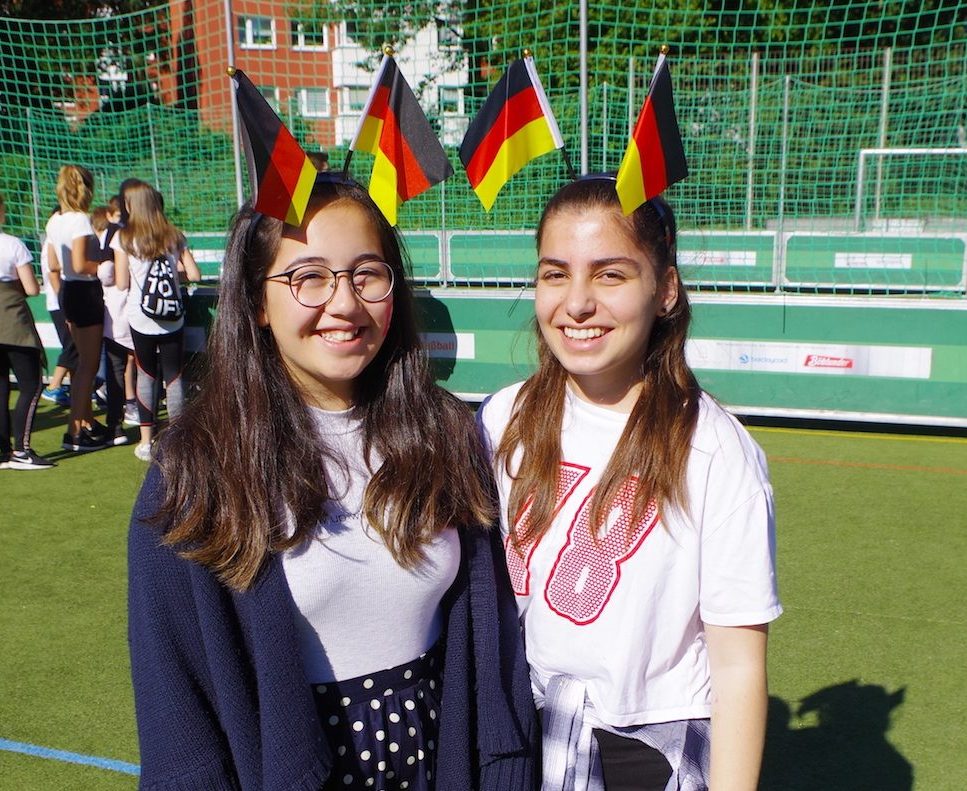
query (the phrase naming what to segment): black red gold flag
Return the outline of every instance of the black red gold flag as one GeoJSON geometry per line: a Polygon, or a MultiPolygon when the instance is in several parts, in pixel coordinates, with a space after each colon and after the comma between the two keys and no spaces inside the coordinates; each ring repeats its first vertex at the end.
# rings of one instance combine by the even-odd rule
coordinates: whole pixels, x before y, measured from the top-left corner
{"type": "Polygon", "coordinates": [[[379,69],[350,149],[366,151],[376,156],[368,192],[390,222],[396,225],[398,206],[452,175],[453,170],[442,146],[433,131],[419,103],[390,54],[385,54],[379,69]]]}
{"type": "Polygon", "coordinates": [[[248,77],[240,69],[230,69],[229,73],[233,81],[243,143],[252,191],[252,202],[256,210],[295,226],[301,225],[316,176],[317,171],[301,147],[248,77]]]}
{"type": "Polygon", "coordinates": [[[688,172],[680,131],[674,107],[671,76],[666,56],[661,53],[645,101],[618,171],[616,188],[624,214],[630,214],[645,201],[660,194],[669,186],[686,177],[688,172]]]}
{"type": "Polygon", "coordinates": [[[502,187],[531,160],[564,146],[564,142],[535,68],[533,58],[528,55],[511,64],[471,123],[460,148],[460,157],[471,185],[488,212],[502,187]]]}

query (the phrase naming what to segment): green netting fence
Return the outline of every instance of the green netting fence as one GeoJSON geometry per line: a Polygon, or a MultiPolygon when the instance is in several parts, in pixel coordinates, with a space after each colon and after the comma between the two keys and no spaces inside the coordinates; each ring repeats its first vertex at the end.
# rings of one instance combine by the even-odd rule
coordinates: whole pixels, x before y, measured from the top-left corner
{"type": "MultiPolygon", "coordinates": [[[[463,176],[456,153],[463,131],[508,62],[530,47],[573,159],[588,171],[617,169],[661,44],[670,45],[676,102],[692,175],[668,192],[682,225],[682,267],[695,288],[912,293],[964,296],[967,231],[967,25],[960,0],[712,2],[708,0],[644,0],[619,4],[589,0],[584,20],[578,4],[471,0],[390,4],[365,0],[177,0],[145,10],[81,20],[0,19],[0,191],[7,200],[7,229],[35,246],[53,203],[57,167],[75,161],[96,173],[98,202],[106,200],[124,177],[142,177],[162,190],[172,219],[189,232],[219,239],[237,206],[239,189],[226,65],[243,67],[308,150],[326,149],[334,166],[341,166],[383,44],[389,42],[450,155],[457,172],[453,179],[403,207],[399,221],[411,236],[417,272],[430,282],[499,283],[526,281],[533,258],[531,232],[544,202],[567,177],[561,158],[551,154],[530,165],[505,188],[491,213],[484,212],[463,176]],[[582,113],[582,36],[586,42],[586,112],[582,113]]],[[[370,162],[361,154],[353,162],[355,177],[366,181],[370,162]]]]}

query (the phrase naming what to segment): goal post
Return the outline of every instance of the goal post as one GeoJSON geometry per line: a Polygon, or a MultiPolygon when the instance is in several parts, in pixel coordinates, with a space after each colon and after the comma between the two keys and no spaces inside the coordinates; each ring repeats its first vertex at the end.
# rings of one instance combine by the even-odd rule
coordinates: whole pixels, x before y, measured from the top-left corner
{"type": "MultiPolygon", "coordinates": [[[[945,156],[967,156],[967,147],[941,148],[906,147],[878,147],[859,149],[858,156],[855,203],[854,208],[854,230],[858,232],[862,230],[863,222],[863,207],[865,178],[867,166],[867,159],[873,157],[892,157],[911,156],[922,157],[945,156]]],[[[879,192],[880,186],[878,179],[877,189],[879,192]]],[[[879,205],[879,195],[877,195],[877,205],[879,205]]]]}

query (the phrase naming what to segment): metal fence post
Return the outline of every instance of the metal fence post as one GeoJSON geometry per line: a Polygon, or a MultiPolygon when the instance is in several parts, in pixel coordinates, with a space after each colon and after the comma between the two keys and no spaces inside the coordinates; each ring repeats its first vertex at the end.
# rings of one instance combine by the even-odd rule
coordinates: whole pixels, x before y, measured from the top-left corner
{"type": "Polygon", "coordinates": [[[159,175],[156,146],[152,121],[151,105],[149,101],[146,105],[147,119],[147,125],[152,162],[153,178],[153,182],[156,189],[161,190],[159,175]]]}
{"type": "Polygon", "coordinates": [[[759,54],[753,51],[751,62],[750,85],[750,99],[748,145],[746,210],[745,229],[752,229],[752,211],[754,187],[754,168],[756,136],[757,95],[758,89],[759,54]]]}
{"type": "Polygon", "coordinates": [[[28,149],[31,180],[35,234],[40,237],[40,213],[39,204],[40,200],[38,179],[37,178],[33,139],[32,120],[31,108],[27,107],[26,111],[28,140],[28,149]]]}
{"type": "MultiPolygon", "coordinates": [[[[890,89],[892,65],[892,47],[888,47],[884,50],[882,79],[881,86],[881,97],[880,118],[878,140],[878,148],[887,148],[887,141],[890,89]]],[[[881,194],[883,174],[883,157],[877,159],[877,168],[875,188],[874,219],[879,221],[881,209],[881,194]]]]}
{"type": "MultiPolygon", "coordinates": [[[[229,80],[228,88],[230,98],[229,105],[232,124],[233,151],[236,186],[237,207],[241,208],[245,200],[245,196],[242,179],[241,156],[241,144],[236,105],[236,100],[233,81],[229,80]]],[[[227,54],[229,66],[234,66],[234,42],[232,20],[231,0],[223,0],[227,48],[227,54]]]]}
{"type": "Polygon", "coordinates": [[[791,79],[790,75],[785,75],[783,82],[783,103],[781,133],[781,149],[779,190],[777,214],[777,243],[774,249],[778,252],[775,258],[773,275],[777,292],[780,291],[785,278],[785,250],[784,227],[785,199],[788,163],[789,129],[789,122],[791,87],[791,79]]]}

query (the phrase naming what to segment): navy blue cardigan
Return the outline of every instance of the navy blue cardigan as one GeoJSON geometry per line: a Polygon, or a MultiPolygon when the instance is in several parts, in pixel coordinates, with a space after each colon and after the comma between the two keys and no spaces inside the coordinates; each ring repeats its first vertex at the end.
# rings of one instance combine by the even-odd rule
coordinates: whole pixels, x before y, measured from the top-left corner
{"type": "MultiPolygon", "coordinates": [[[[295,610],[279,557],[272,556],[252,587],[243,593],[231,592],[200,565],[186,561],[159,541],[164,528],[146,521],[160,506],[163,480],[157,467],[150,469],[134,510],[129,535],[129,637],[141,759],[140,788],[155,791],[237,791],[318,791],[328,775],[332,759],[301,664],[294,618],[295,610]]],[[[437,768],[437,791],[532,791],[537,781],[535,759],[539,734],[514,604],[497,536],[492,532],[462,532],[462,564],[447,599],[448,624],[437,768]]]]}

